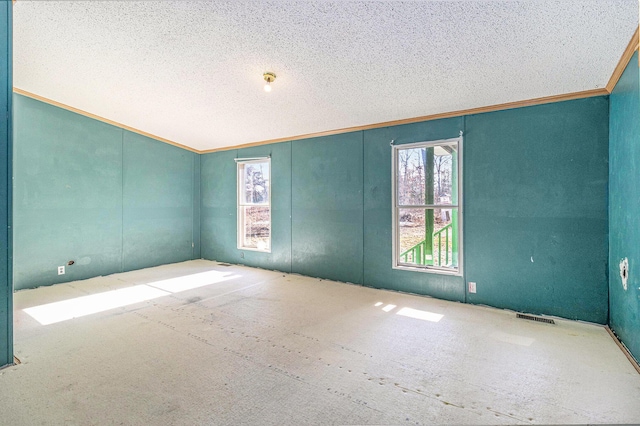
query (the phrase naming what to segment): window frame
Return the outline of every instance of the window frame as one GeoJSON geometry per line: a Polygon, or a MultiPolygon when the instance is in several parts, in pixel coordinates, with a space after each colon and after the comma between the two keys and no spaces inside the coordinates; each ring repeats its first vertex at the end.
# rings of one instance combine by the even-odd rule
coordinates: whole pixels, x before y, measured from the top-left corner
{"type": "Polygon", "coordinates": [[[272,205],[271,201],[272,197],[271,166],[271,157],[255,157],[257,158],[236,159],[236,172],[237,218],[236,222],[237,230],[237,249],[267,253],[271,253],[272,245],[272,236],[273,232],[272,225],[272,205]],[[245,184],[243,172],[245,164],[265,163],[266,161],[269,165],[268,182],[268,204],[249,204],[242,201],[243,189],[245,184]],[[269,207],[269,234],[268,245],[266,249],[262,249],[255,247],[247,247],[243,245],[245,237],[245,216],[244,212],[245,208],[252,206],[269,207]]]}
{"type": "Polygon", "coordinates": [[[431,273],[456,276],[463,276],[463,264],[464,266],[463,248],[463,137],[461,132],[459,137],[455,138],[427,141],[395,145],[392,141],[392,248],[392,269],[431,273]],[[458,203],[449,205],[427,204],[419,206],[403,206],[398,203],[398,162],[400,150],[419,148],[427,148],[445,144],[451,144],[456,142],[458,150],[457,175],[458,203]],[[456,208],[458,212],[458,228],[457,232],[458,248],[458,265],[456,269],[439,267],[430,265],[416,265],[401,263],[399,258],[400,236],[398,218],[399,209],[408,207],[417,209],[422,208],[425,210],[430,209],[437,209],[456,208]]]}

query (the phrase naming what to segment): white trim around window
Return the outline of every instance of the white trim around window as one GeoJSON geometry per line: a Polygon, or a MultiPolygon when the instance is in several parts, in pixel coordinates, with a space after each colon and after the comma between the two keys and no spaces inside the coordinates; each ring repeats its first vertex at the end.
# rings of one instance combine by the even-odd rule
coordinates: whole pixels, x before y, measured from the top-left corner
{"type": "Polygon", "coordinates": [[[271,213],[271,162],[269,157],[262,158],[236,159],[237,167],[237,248],[241,250],[257,251],[270,253],[272,228],[271,213]]]}
{"type": "Polygon", "coordinates": [[[457,138],[406,144],[392,145],[392,268],[397,269],[461,276],[463,272],[463,185],[462,150],[463,140],[462,134],[457,138]],[[448,169],[441,173],[432,173],[430,177],[426,157],[427,150],[434,159],[439,156],[443,162],[449,161],[448,169]],[[447,180],[444,191],[440,186],[441,182],[435,179],[447,180]],[[439,184],[427,195],[427,188],[437,184],[439,184]],[[422,153],[422,158],[410,159],[410,155],[419,156],[422,153]],[[428,239],[427,234],[434,236],[428,239]],[[451,155],[447,158],[448,150],[451,155]]]}

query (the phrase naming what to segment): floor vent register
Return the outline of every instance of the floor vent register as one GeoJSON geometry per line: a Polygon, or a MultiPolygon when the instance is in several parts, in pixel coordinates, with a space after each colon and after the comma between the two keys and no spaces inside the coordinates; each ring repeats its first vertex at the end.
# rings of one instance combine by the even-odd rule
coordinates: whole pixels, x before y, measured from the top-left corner
{"type": "Polygon", "coordinates": [[[517,313],[517,318],[522,319],[551,324],[555,324],[554,320],[535,316],[517,313]]]}

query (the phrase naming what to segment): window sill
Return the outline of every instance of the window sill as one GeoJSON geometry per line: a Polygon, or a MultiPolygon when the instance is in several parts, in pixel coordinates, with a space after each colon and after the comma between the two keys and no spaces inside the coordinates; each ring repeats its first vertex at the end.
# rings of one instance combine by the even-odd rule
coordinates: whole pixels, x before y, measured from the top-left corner
{"type": "Polygon", "coordinates": [[[271,253],[271,249],[261,250],[263,249],[244,247],[237,247],[238,250],[243,251],[250,251],[264,253],[271,253]]]}
{"type": "Polygon", "coordinates": [[[417,267],[405,265],[393,265],[391,269],[410,271],[416,272],[437,274],[442,275],[457,276],[462,277],[463,275],[461,269],[455,270],[448,270],[435,268],[421,267],[417,267]]]}

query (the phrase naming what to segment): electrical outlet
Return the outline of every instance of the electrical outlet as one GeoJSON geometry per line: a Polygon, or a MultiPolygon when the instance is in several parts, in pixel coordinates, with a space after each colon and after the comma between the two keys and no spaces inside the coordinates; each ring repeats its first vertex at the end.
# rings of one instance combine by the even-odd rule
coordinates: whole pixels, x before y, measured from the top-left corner
{"type": "Polygon", "coordinates": [[[240,252],[240,258],[244,258],[244,253],[242,252],[240,252]]]}
{"type": "Polygon", "coordinates": [[[58,275],[64,275],[65,273],[65,266],[59,266],[58,269],[58,275]]]}
{"type": "Polygon", "coordinates": [[[469,293],[476,293],[476,282],[468,282],[468,289],[469,293]]]}

